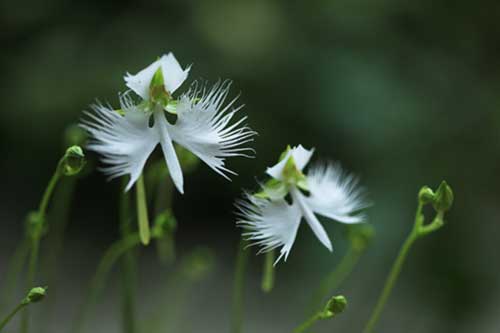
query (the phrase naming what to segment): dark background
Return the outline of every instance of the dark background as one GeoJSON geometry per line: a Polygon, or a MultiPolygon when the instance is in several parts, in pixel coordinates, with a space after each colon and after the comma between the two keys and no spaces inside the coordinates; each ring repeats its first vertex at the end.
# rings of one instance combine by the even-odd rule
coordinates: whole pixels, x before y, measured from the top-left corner
{"type": "MultiPolygon", "coordinates": [[[[255,160],[231,159],[228,166],[240,174],[229,183],[204,166],[186,178],[185,196],[175,195],[174,210],[178,220],[177,246],[179,261],[198,244],[215,250],[215,265],[207,278],[182,289],[174,278],[177,265],[166,267],[157,262],[153,246],[141,252],[138,295],[141,321],[155,312],[174,318],[157,332],[228,332],[232,274],[239,233],[234,224],[233,202],[243,188],[253,188],[267,166],[271,166],[288,143],[316,147],[316,158],[337,160],[361,177],[374,204],[368,213],[378,235],[351,276],[338,290],[350,299],[349,311],[336,319],[319,324],[314,331],[359,332],[368,316],[398,248],[412,225],[418,189],[423,185],[435,187],[445,178],[455,191],[456,201],[445,228],[416,243],[378,326],[380,332],[499,332],[500,306],[498,251],[500,116],[500,3],[491,1],[221,1],[95,1],[29,0],[18,2],[1,0],[0,5],[1,76],[0,147],[1,190],[0,195],[0,275],[2,281],[7,260],[22,236],[24,216],[36,206],[63,150],[63,133],[96,98],[117,105],[117,92],[126,90],[122,77],[128,71],[137,72],[162,54],[172,50],[183,66],[193,64],[190,79],[232,78],[234,94],[240,93],[250,125],[260,133],[254,145],[258,155],[255,160]]],[[[59,282],[49,287],[57,292],[57,305],[51,315],[40,315],[34,332],[49,324],[49,332],[67,332],[101,254],[118,237],[117,204],[119,181],[107,182],[97,171],[78,181],[63,257],[59,259],[59,282]]],[[[304,306],[322,276],[336,266],[346,247],[342,224],[324,221],[336,249],[332,255],[303,226],[288,262],[279,264],[275,291],[266,296],[259,289],[261,257],[252,259],[247,288],[246,332],[288,332],[304,319],[304,306]]],[[[118,274],[113,274],[88,327],[89,332],[119,332],[118,274]]]]}

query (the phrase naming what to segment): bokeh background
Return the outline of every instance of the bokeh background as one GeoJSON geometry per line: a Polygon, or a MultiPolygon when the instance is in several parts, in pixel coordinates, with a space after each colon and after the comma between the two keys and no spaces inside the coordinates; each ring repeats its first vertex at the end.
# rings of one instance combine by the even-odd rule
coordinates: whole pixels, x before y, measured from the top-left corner
{"type": "MultiPolygon", "coordinates": [[[[203,166],[186,178],[185,196],[174,196],[174,211],[179,224],[176,238],[177,262],[171,266],[159,264],[154,246],[141,250],[138,286],[138,315],[144,332],[151,316],[160,317],[156,332],[229,332],[233,270],[239,235],[234,223],[233,203],[242,188],[255,188],[255,177],[262,177],[266,166],[272,165],[288,143],[316,147],[316,158],[336,160],[360,176],[374,204],[368,215],[378,234],[350,277],[337,291],[349,297],[349,309],[340,317],[316,325],[314,332],[359,332],[367,319],[398,249],[412,225],[418,189],[423,185],[435,187],[445,178],[455,191],[456,201],[445,228],[416,243],[377,328],[381,332],[498,332],[500,328],[499,202],[500,128],[500,3],[492,1],[268,1],[264,0],[246,1],[98,1],[28,0],[21,3],[5,0],[0,2],[1,77],[0,146],[1,189],[0,194],[0,280],[3,284],[7,263],[23,233],[23,221],[28,211],[35,208],[62,151],[65,128],[78,122],[82,112],[97,98],[117,106],[117,92],[125,90],[123,75],[128,71],[135,73],[164,53],[172,50],[183,65],[193,64],[190,79],[232,78],[234,95],[240,93],[250,125],[260,133],[253,145],[259,155],[253,160],[229,160],[229,166],[240,174],[229,183],[203,166]],[[199,245],[213,250],[214,262],[205,276],[193,283],[177,274],[184,259],[199,245]]],[[[68,332],[101,254],[119,235],[117,217],[118,181],[108,182],[96,171],[78,180],[61,259],[57,257],[58,277],[50,286],[52,310],[37,304],[35,332],[68,332]]],[[[278,265],[275,290],[266,296],[259,288],[262,259],[251,254],[246,291],[245,332],[288,332],[305,319],[304,309],[311,294],[323,275],[332,270],[346,251],[344,226],[326,220],[324,224],[333,240],[335,251],[330,255],[304,224],[288,261],[278,265]]],[[[87,332],[121,332],[119,269],[112,274],[87,327],[87,332]]],[[[25,291],[20,285],[13,295],[20,299],[25,291]]],[[[42,273],[39,284],[48,283],[42,273]]]]}

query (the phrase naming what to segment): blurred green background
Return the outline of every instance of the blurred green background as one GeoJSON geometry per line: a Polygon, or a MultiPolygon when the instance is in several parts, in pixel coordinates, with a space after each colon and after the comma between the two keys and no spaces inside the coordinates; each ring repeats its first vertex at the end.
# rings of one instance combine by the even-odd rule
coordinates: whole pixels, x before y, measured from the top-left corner
{"type": "MultiPolygon", "coordinates": [[[[251,127],[260,133],[255,142],[256,160],[230,159],[229,166],[240,174],[229,183],[204,166],[186,179],[185,196],[175,195],[174,210],[178,220],[177,247],[179,259],[199,244],[214,248],[216,264],[207,278],[174,297],[178,284],[170,278],[178,266],[164,267],[156,261],[154,246],[142,251],[139,286],[140,318],[146,320],[154,311],[176,318],[157,332],[228,332],[232,274],[239,233],[234,224],[233,202],[243,188],[255,188],[255,177],[261,178],[266,167],[273,164],[287,143],[316,147],[316,159],[341,161],[344,167],[359,175],[374,204],[368,213],[378,235],[347,282],[338,290],[350,299],[349,309],[341,317],[316,325],[314,332],[359,332],[370,312],[392,262],[413,221],[417,191],[423,184],[435,187],[445,178],[455,191],[456,201],[444,229],[416,243],[378,326],[380,332],[498,332],[500,328],[500,268],[496,255],[499,243],[500,87],[500,3],[491,1],[264,1],[178,1],[69,1],[57,0],[16,2],[5,0],[0,2],[1,76],[0,148],[1,192],[0,280],[5,273],[5,264],[23,233],[24,215],[35,207],[63,149],[62,139],[66,126],[76,123],[95,98],[117,105],[117,93],[126,89],[122,77],[128,71],[134,74],[165,52],[172,51],[183,66],[193,64],[190,79],[233,79],[233,95],[239,94],[251,127]]],[[[55,309],[34,331],[67,332],[101,253],[118,237],[117,204],[119,181],[108,182],[96,171],[78,183],[63,258],[58,260],[61,271],[58,284],[50,288],[59,291],[55,309]]],[[[252,257],[246,294],[245,332],[288,332],[304,319],[304,307],[321,277],[335,267],[346,249],[343,225],[324,221],[335,248],[331,255],[303,225],[288,262],[278,265],[276,289],[269,295],[261,294],[259,284],[262,257],[252,257]]],[[[88,326],[91,333],[120,331],[118,274],[114,274],[88,326]]]]}

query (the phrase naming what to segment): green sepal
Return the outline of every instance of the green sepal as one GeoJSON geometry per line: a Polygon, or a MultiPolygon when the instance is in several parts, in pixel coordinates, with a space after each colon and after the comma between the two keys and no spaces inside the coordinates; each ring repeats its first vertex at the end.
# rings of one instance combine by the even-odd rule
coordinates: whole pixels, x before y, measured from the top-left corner
{"type": "Polygon", "coordinates": [[[287,185],[283,182],[274,178],[267,181],[262,187],[261,191],[254,194],[255,197],[262,199],[267,199],[276,200],[284,198],[288,193],[289,189],[287,185]]]}
{"type": "Polygon", "coordinates": [[[150,100],[152,103],[161,105],[164,109],[167,107],[171,99],[171,96],[167,90],[165,89],[163,73],[161,67],[160,67],[154,74],[149,87],[149,92],[150,100]]]}
{"type": "Polygon", "coordinates": [[[282,173],[284,180],[287,184],[295,185],[304,190],[308,191],[307,178],[297,167],[293,156],[290,156],[286,163],[282,173]]]}

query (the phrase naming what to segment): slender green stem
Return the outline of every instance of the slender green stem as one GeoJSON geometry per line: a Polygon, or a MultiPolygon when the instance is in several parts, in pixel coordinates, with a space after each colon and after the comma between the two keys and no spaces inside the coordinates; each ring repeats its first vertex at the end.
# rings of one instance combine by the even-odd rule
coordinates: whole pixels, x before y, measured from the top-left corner
{"type": "Polygon", "coordinates": [[[321,313],[317,313],[315,314],[303,323],[301,325],[294,329],[293,333],[302,333],[304,332],[313,325],[319,320],[321,319],[321,313]]]}
{"type": "Polygon", "coordinates": [[[307,313],[312,313],[318,309],[324,302],[326,298],[331,297],[333,291],[340,285],[341,285],[350,274],[356,265],[362,253],[362,251],[357,250],[351,245],[344,256],[339,263],[321,282],[319,287],[315,291],[309,305],[307,313]]]}
{"type": "MultiPolygon", "coordinates": [[[[136,331],[135,308],[135,293],[136,271],[136,257],[131,249],[124,254],[122,261],[122,266],[123,272],[122,277],[123,299],[122,310],[123,330],[127,333],[133,333],[136,331]]],[[[130,218],[129,195],[123,191],[120,200],[120,210],[119,210],[122,239],[126,238],[132,234],[131,222],[130,218]]],[[[124,178],[122,187],[125,188],[126,184],[126,180],[124,178]]]]}
{"type": "Polygon", "coordinates": [[[16,314],[28,304],[21,302],[23,303],[18,304],[1,322],[0,325],[0,333],[3,329],[16,314]]]}
{"type": "Polygon", "coordinates": [[[138,234],[133,234],[114,243],[106,252],[102,258],[92,279],[89,287],[89,291],[82,307],[75,322],[73,332],[81,332],[83,328],[84,322],[91,308],[95,303],[104,286],[105,280],[109,272],[118,259],[129,250],[139,245],[141,241],[138,234]]]}
{"type": "Polygon", "coordinates": [[[39,210],[38,211],[41,216],[45,217],[47,208],[51,197],[55,187],[61,175],[58,167],[50,180],[48,185],[45,191],[39,206],[39,210]]]}
{"type": "MultiPolygon", "coordinates": [[[[158,180],[156,197],[155,200],[155,213],[157,216],[166,210],[171,210],[172,204],[172,200],[173,184],[167,173],[166,175],[161,175],[158,180]]],[[[156,243],[158,256],[161,263],[173,263],[175,259],[175,248],[174,244],[175,240],[174,235],[174,231],[170,231],[165,234],[162,238],[157,239],[156,243]]]]}
{"type": "MultiPolygon", "coordinates": [[[[37,214],[38,216],[36,225],[30,225],[29,237],[31,238],[31,249],[27,277],[27,285],[29,286],[34,285],[38,259],[39,248],[45,221],[46,214],[49,202],[55,188],[61,176],[61,172],[58,166],[50,180],[41,200],[37,214]]],[[[29,330],[29,311],[27,310],[22,313],[21,330],[22,333],[27,333],[29,330]]]]}
{"type": "Polygon", "coordinates": [[[262,284],[261,286],[263,291],[267,293],[271,291],[273,289],[275,276],[275,269],[274,264],[276,253],[275,255],[275,250],[271,250],[273,251],[270,251],[265,254],[264,265],[263,275],[262,280],[262,284]]]}
{"type": "Polygon", "coordinates": [[[371,333],[379,319],[380,316],[389,296],[401,271],[403,265],[411,247],[415,241],[419,236],[419,231],[423,223],[422,209],[423,205],[419,203],[416,214],[414,227],[402,246],[386,280],[384,287],[379,297],[376,305],[369,320],[362,333],[371,333]]]}
{"type": "Polygon", "coordinates": [[[234,281],[233,298],[232,321],[231,333],[241,333],[242,331],[243,317],[244,289],[246,268],[248,260],[249,252],[245,250],[247,243],[244,239],[241,239],[239,246],[238,251],[236,262],[234,281]]]}
{"type": "Polygon", "coordinates": [[[136,188],[136,193],[137,211],[138,217],[139,231],[142,243],[145,245],[149,244],[150,238],[149,218],[148,215],[146,198],[146,194],[143,175],[141,174],[137,181],[135,186],[136,188]]]}

